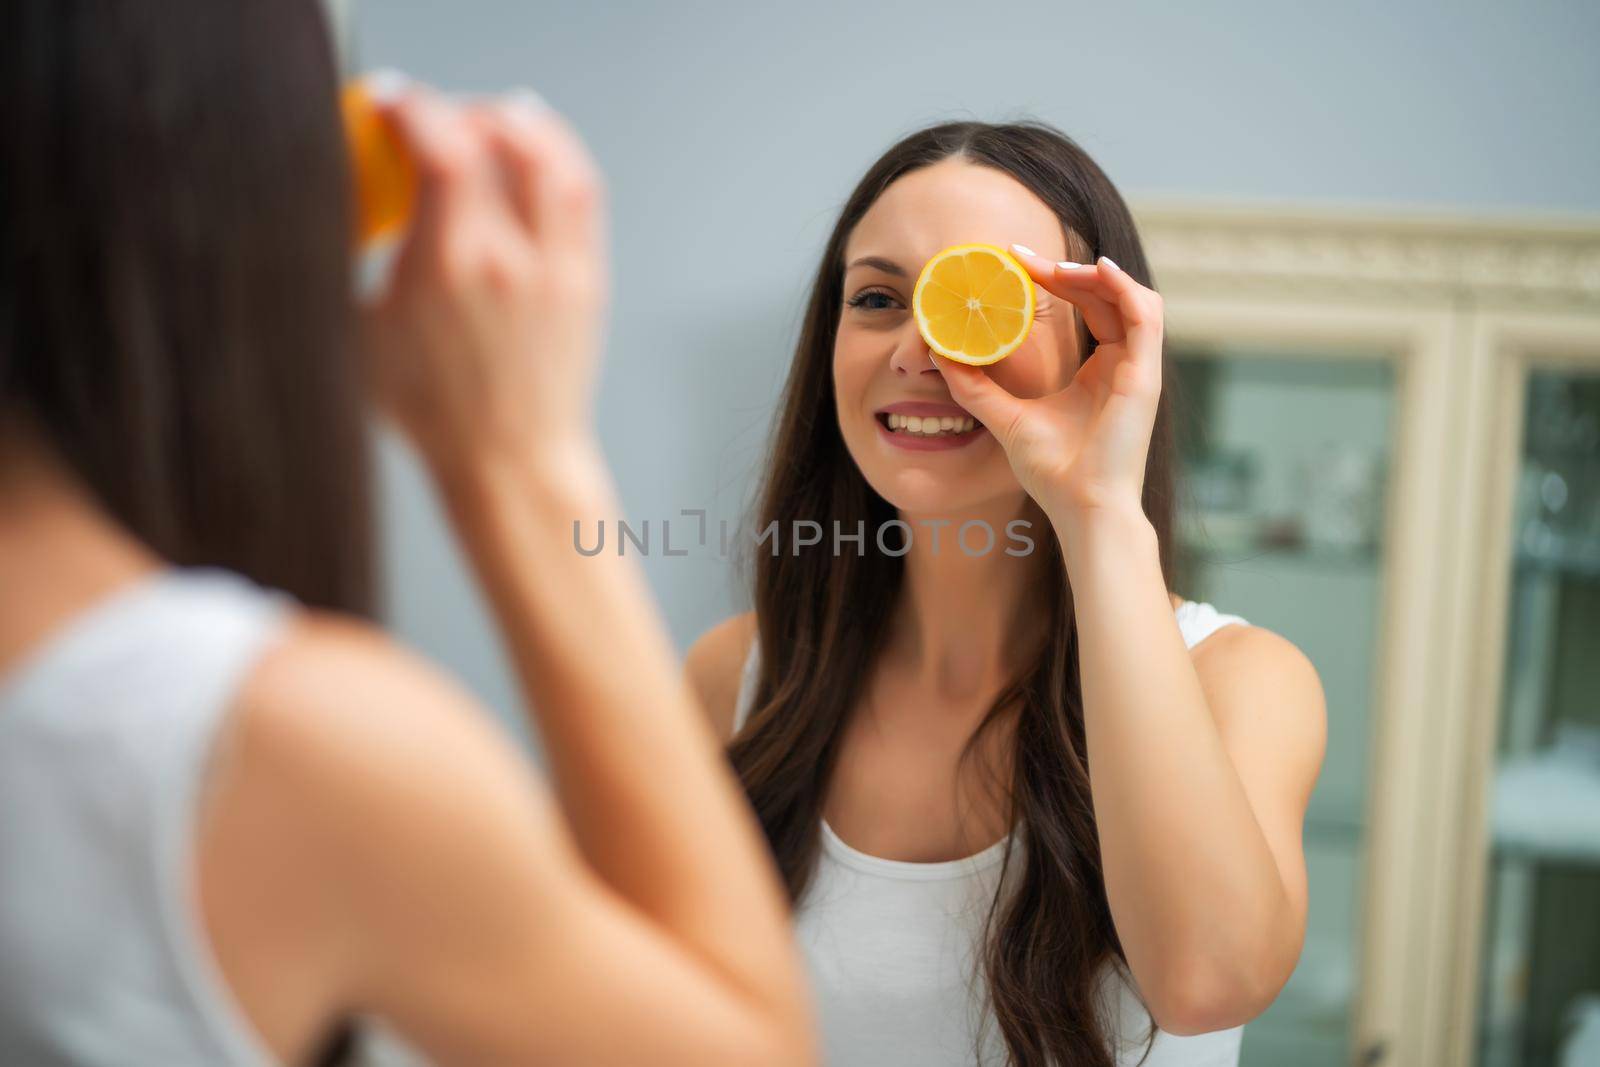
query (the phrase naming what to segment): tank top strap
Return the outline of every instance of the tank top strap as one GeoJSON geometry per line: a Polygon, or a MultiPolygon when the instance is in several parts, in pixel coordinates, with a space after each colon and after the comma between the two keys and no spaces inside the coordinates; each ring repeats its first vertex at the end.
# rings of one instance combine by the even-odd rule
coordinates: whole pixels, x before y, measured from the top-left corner
{"type": "Polygon", "coordinates": [[[1216,631],[1227,625],[1238,624],[1249,625],[1244,617],[1234,614],[1221,613],[1209,602],[1184,600],[1176,612],[1176,617],[1187,646],[1192,649],[1216,631]]]}
{"type": "Polygon", "coordinates": [[[260,656],[284,629],[296,601],[220,568],[170,568],[137,580],[78,615],[0,680],[0,890],[7,904],[0,912],[0,1045],[15,1039],[86,1065],[134,1061],[158,1053],[163,1062],[271,1063],[273,1059],[230,995],[206,943],[193,888],[193,859],[200,799],[214,747],[239,689],[260,656]]]}

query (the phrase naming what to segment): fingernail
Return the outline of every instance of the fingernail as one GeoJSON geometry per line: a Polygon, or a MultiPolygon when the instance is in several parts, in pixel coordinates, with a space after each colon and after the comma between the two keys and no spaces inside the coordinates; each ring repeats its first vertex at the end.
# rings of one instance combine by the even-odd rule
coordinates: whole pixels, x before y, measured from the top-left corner
{"type": "Polygon", "coordinates": [[[362,79],[369,95],[373,100],[386,103],[392,101],[402,94],[410,84],[410,78],[399,70],[391,68],[381,68],[365,75],[362,79]]]}
{"type": "Polygon", "coordinates": [[[1118,266],[1110,257],[1102,255],[1099,260],[1099,262],[1103,263],[1113,270],[1121,270],[1118,266]]]}
{"type": "Polygon", "coordinates": [[[506,97],[508,103],[515,107],[523,109],[530,115],[540,113],[549,109],[549,105],[544,97],[529,87],[523,86],[510,91],[506,97]]]}
{"type": "Polygon", "coordinates": [[[1056,264],[1056,266],[1062,269],[1074,269],[1079,268],[1083,265],[1078,263],[1069,261],[1061,261],[1056,264]]]}
{"type": "Polygon", "coordinates": [[[494,108],[509,121],[525,129],[531,127],[535,118],[540,113],[540,109],[522,101],[509,96],[495,101],[494,108]]]}
{"type": "Polygon", "coordinates": [[[1024,255],[1032,257],[1038,255],[1032,249],[1020,244],[1012,244],[1012,249],[1024,255]]]}

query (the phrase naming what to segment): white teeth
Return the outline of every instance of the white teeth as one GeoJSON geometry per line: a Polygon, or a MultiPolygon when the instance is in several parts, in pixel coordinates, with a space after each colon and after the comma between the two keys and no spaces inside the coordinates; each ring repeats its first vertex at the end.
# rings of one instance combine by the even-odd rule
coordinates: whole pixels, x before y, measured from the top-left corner
{"type": "Polygon", "coordinates": [[[969,416],[912,416],[892,413],[887,416],[887,423],[891,431],[926,436],[953,435],[971,432],[975,426],[975,420],[969,416]]]}

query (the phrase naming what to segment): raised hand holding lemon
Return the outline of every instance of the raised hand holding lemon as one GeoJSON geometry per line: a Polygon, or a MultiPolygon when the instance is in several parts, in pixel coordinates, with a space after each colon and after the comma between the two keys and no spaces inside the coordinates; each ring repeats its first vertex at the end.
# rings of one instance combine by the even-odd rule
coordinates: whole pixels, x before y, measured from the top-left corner
{"type": "MultiPolygon", "coordinates": [[[[598,477],[600,451],[593,435],[593,397],[607,296],[603,199],[599,172],[576,133],[555,112],[527,94],[469,104],[457,103],[422,85],[408,85],[372,100],[373,113],[357,121],[383,124],[396,143],[365,158],[381,168],[359,186],[377,190],[383,203],[398,206],[405,233],[388,285],[363,311],[363,344],[376,401],[418,448],[447,491],[463,481],[455,473],[509,460],[598,477]],[[383,172],[398,151],[415,171],[414,198],[406,199],[398,172],[383,172]]],[[[381,221],[393,213],[372,212],[381,221]]]]}
{"type": "MultiPolygon", "coordinates": [[[[979,360],[951,355],[928,339],[954,400],[981,421],[1001,444],[1021,485],[1042,507],[1060,532],[1100,513],[1141,514],[1144,471],[1161,390],[1163,321],[1162,298],[1105,257],[1093,264],[1056,263],[1014,244],[1007,255],[1041,288],[1078,308],[1096,345],[1064,389],[1039,398],[1018,398],[992,379],[981,366],[997,358],[998,345],[985,351],[980,341],[979,360]]],[[[947,303],[946,320],[956,310],[947,303]]]]}

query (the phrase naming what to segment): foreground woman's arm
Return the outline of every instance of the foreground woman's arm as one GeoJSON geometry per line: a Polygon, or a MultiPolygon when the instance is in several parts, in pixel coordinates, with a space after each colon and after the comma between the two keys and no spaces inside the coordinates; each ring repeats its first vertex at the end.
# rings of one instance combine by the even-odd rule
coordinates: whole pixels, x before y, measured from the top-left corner
{"type": "Polygon", "coordinates": [[[1171,1032],[1204,1032],[1243,1023],[1269,1005],[1295,966],[1303,936],[1308,899],[1300,828],[1324,750],[1322,690],[1313,666],[1291,643],[1260,627],[1228,627],[1190,653],[1176,624],[1159,562],[1157,536],[1140,505],[1143,478],[1160,390],[1163,324],[1161,298],[1110,262],[1067,268],[1018,252],[1038,283],[1079,308],[1098,345],[1065,391],[1036,401],[1015,399],[975,368],[939,361],[955,397],[997,435],[1026,490],[1041,504],[1062,544],[1074,604],[1091,787],[1110,911],[1133,974],[1157,1024],[1171,1032]]]}
{"type": "Polygon", "coordinates": [[[467,116],[420,92],[393,109],[422,174],[419,208],[390,291],[369,322],[374,384],[383,403],[422,454],[493,605],[554,769],[562,820],[544,799],[538,783],[463,693],[383,640],[348,622],[316,620],[272,655],[245,696],[238,738],[203,838],[201,880],[209,928],[227,977],[266,1033],[306,1033],[325,1003],[387,1017],[440,1061],[469,1063],[794,1064],[810,1060],[809,1013],[783,895],[758,830],[684,682],[635,561],[573,551],[572,521],[615,517],[620,511],[589,427],[590,390],[603,299],[598,179],[576,139],[554,115],[478,110],[467,116]]]}

